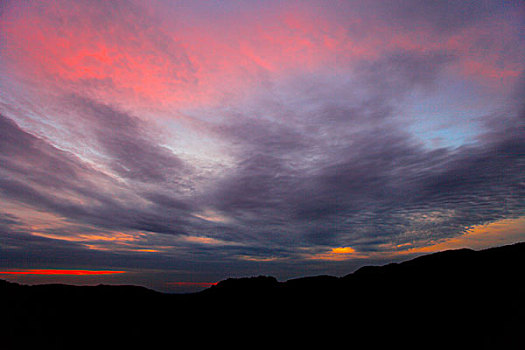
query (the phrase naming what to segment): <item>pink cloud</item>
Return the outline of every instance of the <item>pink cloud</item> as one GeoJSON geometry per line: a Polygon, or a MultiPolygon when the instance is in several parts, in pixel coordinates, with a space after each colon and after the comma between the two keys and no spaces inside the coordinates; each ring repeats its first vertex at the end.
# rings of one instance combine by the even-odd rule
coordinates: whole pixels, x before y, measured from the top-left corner
{"type": "Polygon", "coordinates": [[[363,21],[358,13],[350,13],[342,20],[331,13],[329,9],[320,10],[308,5],[301,7],[286,7],[263,13],[248,11],[236,15],[235,19],[223,14],[210,22],[191,20],[185,21],[185,12],[177,13],[174,25],[159,17],[160,10],[137,7],[115,9],[110,6],[94,7],[86,3],[52,2],[25,8],[23,14],[9,13],[2,25],[6,38],[7,55],[17,72],[39,82],[77,90],[81,88],[103,102],[120,100],[125,105],[140,105],[193,106],[220,101],[226,95],[231,99],[261,82],[262,74],[282,77],[296,70],[311,71],[329,68],[351,69],[356,61],[372,60],[389,51],[401,50],[412,52],[444,50],[458,56],[460,71],[466,76],[482,77],[489,80],[498,80],[517,77],[523,70],[521,64],[495,50],[489,55],[475,43],[490,35],[490,45],[499,45],[500,39],[517,35],[504,25],[491,24],[491,28],[504,29],[490,34],[483,28],[468,28],[451,36],[441,35],[422,25],[417,31],[397,28],[371,16],[363,21]],[[347,28],[360,29],[353,32],[347,28]]]}

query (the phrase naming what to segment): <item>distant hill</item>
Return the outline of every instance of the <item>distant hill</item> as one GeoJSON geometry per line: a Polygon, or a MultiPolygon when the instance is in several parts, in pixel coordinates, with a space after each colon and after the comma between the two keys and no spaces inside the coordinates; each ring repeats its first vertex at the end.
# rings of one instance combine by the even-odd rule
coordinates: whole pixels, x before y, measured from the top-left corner
{"type": "Polygon", "coordinates": [[[423,256],[402,263],[364,267],[344,277],[316,276],[278,282],[274,277],[264,276],[225,280],[199,293],[185,294],[166,294],[135,286],[91,286],[45,285],[27,286],[0,280],[3,319],[9,322],[1,328],[2,340],[7,347],[15,349],[45,345],[68,348],[85,345],[90,347],[136,345],[163,347],[168,343],[179,346],[184,342],[214,346],[222,342],[231,345],[249,340],[245,345],[250,348],[249,344],[322,344],[324,349],[330,346],[368,344],[368,348],[383,345],[410,347],[448,346],[455,345],[470,348],[520,348],[525,342],[525,243],[478,251],[464,249],[447,251],[423,256]]]}

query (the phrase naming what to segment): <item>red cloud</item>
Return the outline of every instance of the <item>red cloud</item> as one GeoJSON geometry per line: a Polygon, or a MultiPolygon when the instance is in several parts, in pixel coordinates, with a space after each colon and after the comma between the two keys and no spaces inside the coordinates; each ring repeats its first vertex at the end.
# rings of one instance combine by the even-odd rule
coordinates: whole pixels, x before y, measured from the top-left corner
{"type": "Polygon", "coordinates": [[[121,271],[99,270],[72,270],[50,269],[26,269],[28,270],[14,271],[0,271],[0,274],[11,275],[96,275],[117,274],[126,273],[126,271],[121,271]]]}

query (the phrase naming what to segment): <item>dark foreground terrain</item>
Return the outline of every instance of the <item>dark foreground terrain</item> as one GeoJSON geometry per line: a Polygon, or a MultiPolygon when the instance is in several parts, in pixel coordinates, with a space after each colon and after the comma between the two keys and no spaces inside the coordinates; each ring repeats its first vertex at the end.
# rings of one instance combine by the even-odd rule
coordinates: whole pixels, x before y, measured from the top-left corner
{"type": "Polygon", "coordinates": [[[226,280],[200,293],[188,294],[165,294],[134,286],[109,286],[83,287],[64,285],[25,286],[0,280],[0,295],[2,302],[1,349],[40,348],[46,345],[72,349],[81,348],[159,348],[216,347],[220,344],[250,349],[265,346],[275,348],[304,346],[325,349],[335,346],[359,349],[390,348],[451,348],[524,349],[525,340],[525,242],[513,245],[479,251],[463,249],[431,254],[398,264],[364,268],[344,277],[317,276],[280,282],[271,277],[260,277],[226,280]]]}

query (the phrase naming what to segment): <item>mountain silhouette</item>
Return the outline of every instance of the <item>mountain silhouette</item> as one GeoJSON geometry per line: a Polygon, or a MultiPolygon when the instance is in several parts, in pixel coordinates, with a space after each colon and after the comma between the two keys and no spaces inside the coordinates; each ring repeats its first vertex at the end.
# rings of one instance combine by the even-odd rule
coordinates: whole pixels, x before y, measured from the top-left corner
{"type": "Polygon", "coordinates": [[[356,348],[373,348],[381,346],[415,347],[419,348],[461,346],[469,348],[520,348],[525,342],[525,283],[525,242],[478,251],[466,249],[452,250],[422,256],[408,261],[380,266],[366,266],[344,277],[322,276],[299,278],[281,282],[270,276],[228,279],[198,293],[182,294],[167,294],[135,286],[76,286],[55,284],[27,286],[0,280],[0,294],[3,305],[2,341],[8,350],[48,345],[58,348],[143,346],[148,348],[173,347],[189,344],[216,346],[221,343],[246,347],[307,344],[326,347],[343,345],[356,348]]]}

